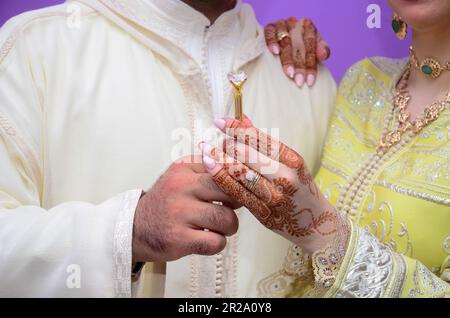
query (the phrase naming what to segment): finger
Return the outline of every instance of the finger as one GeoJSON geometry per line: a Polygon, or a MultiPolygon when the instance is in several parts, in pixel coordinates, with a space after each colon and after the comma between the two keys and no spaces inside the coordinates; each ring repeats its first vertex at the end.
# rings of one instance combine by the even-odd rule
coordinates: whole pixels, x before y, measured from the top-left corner
{"type": "MultiPolygon", "coordinates": [[[[286,36],[282,40],[278,42],[280,47],[280,58],[283,69],[285,73],[288,77],[292,79],[295,74],[294,64],[292,54],[292,44],[290,36],[286,36]]],[[[286,22],[283,20],[276,22],[277,34],[285,32],[286,33],[288,32],[286,22]]]]}
{"type": "Polygon", "coordinates": [[[190,170],[196,173],[205,173],[206,171],[203,165],[202,164],[202,157],[198,155],[190,155],[177,159],[174,164],[179,167],[185,168],[190,170]]]}
{"type": "Polygon", "coordinates": [[[295,74],[294,81],[298,87],[302,87],[304,84],[306,76],[305,56],[306,50],[304,41],[303,28],[303,20],[298,20],[297,19],[288,21],[289,33],[290,31],[292,42],[293,55],[295,70],[295,74]]]}
{"type": "Polygon", "coordinates": [[[218,119],[214,122],[218,128],[227,135],[242,143],[251,147],[262,154],[291,168],[300,169],[304,169],[304,159],[296,152],[278,140],[258,129],[254,127],[248,128],[248,124],[244,124],[240,121],[235,119],[224,118],[222,119],[218,119]]]}
{"type": "Polygon", "coordinates": [[[268,24],[265,28],[265,36],[266,44],[269,49],[272,53],[276,55],[280,54],[280,46],[279,48],[276,32],[277,34],[276,26],[273,24],[268,24]]]}
{"type": "Polygon", "coordinates": [[[272,159],[253,148],[249,146],[239,142],[232,138],[225,138],[220,145],[222,146],[221,150],[237,161],[242,163],[253,170],[258,172],[271,182],[275,179],[289,174],[290,172],[286,170],[284,166],[277,161],[272,159]]]}
{"type": "MultiPolygon", "coordinates": [[[[236,181],[248,189],[253,180],[258,176],[255,171],[239,161],[232,158],[222,151],[207,144],[203,144],[203,156],[209,157],[222,166],[225,171],[236,181]]],[[[268,207],[271,208],[277,207],[279,203],[283,201],[284,193],[282,192],[283,188],[275,187],[274,184],[263,176],[260,176],[251,192],[268,207]]]]}
{"type": "Polygon", "coordinates": [[[218,186],[226,193],[248,208],[251,213],[264,225],[269,228],[273,227],[271,220],[271,212],[269,208],[251,192],[229,175],[222,165],[218,164],[211,158],[208,159],[204,158],[206,168],[213,177],[218,186]]]}
{"type": "Polygon", "coordinates": [[[223,118],[221,119],[216,119],[214,122],[217,128],[218,128],[227,135],[231,137],[235,140],[246,145],[249,145],[257,151],[268,157],[272,159],[277,159],[277,152],[280,147],[281,143],[275,139],[265,133],[254,127],[248,122],[244,122],[236,119],[223,118]]]}
{"type": "Polygon", "coordinates": [[[189,215],[189,219],[187,221],[196,228],[209,230],[220,234],[225,236],[229,236],[233,235],[237,232],[239,223],[236,215],[234,211],[228,207],[210,203],[205,203],[201,202],[201,203],[195,205],[194,207],[195,211],[189,215]]]}
{"type": "MultiPolygon", "coordinates": [[[[237,209],[241,207],[241,204],[240,204],[231,198],[220,189],[214,181],[209,173],[197,174],[195,182],[194,181],[192,185],[191,190],[194,196],[200,200],[207,202],[222,202],[224,205],[233,209],[237,209]]],[[[202,168],[206,171],[204,167],[202,168]]]]}
{"type": "Polygon", "coordinates": [[[323,39],[319,32],[317,32],[317,49],[316,54],[318,62],[321,63],[330,58],[331,54],[331,51],[328,45],[324,39],[323,41],[323,39]]]}
{"type": "Polygon", "coordinates": [[[184,249],[187,255],[193,254],[209,256],[217,254],[222,251],[225,247],[227,242],[225,236],[222,235],[215,232],[199,230],[192,230],[188,232],[188,236],[183,240],[184,244],[184,249]]]}
{"type": "Polygon", "coordinates": [[[306,78],[306,82],[309,87],[314,85],[317,75],[317,60],[316,56],[317,46],[317,41],[316,34],[317,36],[317,31],[314,25],[310,19],[305,19],[303,23],[304,33],[304,40],[306,52],[305,53],[306,78]]]}

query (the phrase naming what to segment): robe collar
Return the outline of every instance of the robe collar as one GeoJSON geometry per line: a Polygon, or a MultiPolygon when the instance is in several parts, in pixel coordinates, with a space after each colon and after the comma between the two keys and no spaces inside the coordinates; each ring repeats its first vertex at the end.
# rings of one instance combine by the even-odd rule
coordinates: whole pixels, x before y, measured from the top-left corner
{"type": "MultiPolygon", "coordinates": [[[[176,72],[186,74],[198,73],[201,67],[198,60],[189,49],[190,41],[201,39],[206,27],[210,26],[210,21],[202,14],[179,0],[75,0],[89,6],[128,32],[165,59],[176,72]]],[[[231,23],[240,23],[241,31],[236,40],[236,51],[233,60],[233,68],[238,69],[257,58],[263,53],[265,48],[264,31],[258,23],[251,7],[238,1],[235,8],[221,15],[211,27],[215,28],[215,33],[227,32],[231,23]]]]}

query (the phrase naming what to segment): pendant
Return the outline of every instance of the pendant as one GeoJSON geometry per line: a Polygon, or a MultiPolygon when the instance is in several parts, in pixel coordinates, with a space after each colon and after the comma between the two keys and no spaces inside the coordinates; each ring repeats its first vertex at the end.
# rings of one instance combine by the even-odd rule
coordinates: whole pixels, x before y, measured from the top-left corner
{"type": "Polygon", "coordinates": [[[422,63],[420,67],[422,73],[433,78],[436,78],[440,76],[442,72],[442,67],[438,61],[432,58],[426,58],[422,63]]]}

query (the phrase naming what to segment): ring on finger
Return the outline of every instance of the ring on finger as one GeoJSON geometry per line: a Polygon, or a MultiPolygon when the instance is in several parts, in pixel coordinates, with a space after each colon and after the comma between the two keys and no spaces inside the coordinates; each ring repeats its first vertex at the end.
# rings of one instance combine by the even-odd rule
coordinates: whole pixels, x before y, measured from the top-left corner
{"type": "Polygon", "coordinates": [[[277,39],[280,43],[284,38],[289,37],[290,37],[290,34],[288,32],[284,31],[278,31],[277,34],[277,39]]]}
{"type": "Polygon", "coordinates": [[[247,185],[247,189],[252,192],[254,191],[256,187],[262,176],[261,175],[261,174],[255,171],[248,171],[245,177],[248,182],[247,185]]]}

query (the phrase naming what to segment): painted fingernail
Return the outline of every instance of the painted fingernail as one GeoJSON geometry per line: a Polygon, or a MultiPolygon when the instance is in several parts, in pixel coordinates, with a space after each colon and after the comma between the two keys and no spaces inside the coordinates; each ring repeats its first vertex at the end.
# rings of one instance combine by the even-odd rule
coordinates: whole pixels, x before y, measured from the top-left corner
{"type": "Polygon", "coordinates": [[[313,74],[309,74],[307,77],[307,85],[310,87],[314,85],[315,80],[315,76],[313,74]]]}
{"type": "Polygon", "coordinates": [[[295,76],[295,82],[298,87],[302,87],[304,85],[305,79],[304,75],[300,73],[295,76]]]}
{"type": "Polygon", "coordinates": [[[216,164],[215,160],[208,156],[203,156],[203,161],[206,167],[210,170],[215,169],[213,168],[217,165],[216,164]]]}
{"type": "Polygon", "coordinates": [[[271,46],[271,52],[276,55],[278,55],[280,53],[280,49],[279,49],[278,45],[274,44],[272,45],[271,46]]]}
{"type": "Polygon", "coordinates": [[[223,130],[225,128],[226,122],[225,120],[221,119],[215,119],[214,122],[215,126],[221,130],[223,130]]]}
{"type": "Polygon", "coordinates": [[[201,144],[202,153],[205,154],[210,154],[211,150],[212,150],[212,146],[209,144],[204,142],[204,143],[201,144]]]}
{"type": "Polygon", "coordinates": [[[226,138],[224,136],[220,136],[218,140],[219,149],[223,149],[221,150],[226,151],[226,138]]]}
{"type": "Polygon", "coordinates": [[[325,48],[325,57],[326,55],[325,59],[328,59],[330,57],[331,53],[330,49],[327,45],[325,48]]]}
{"type": "Polygon", "coordinates": [[[294,76],[295,72],[294,67],[290,66],[287,68],[287,73],[290,78],[294,78],[294,76]]]}

